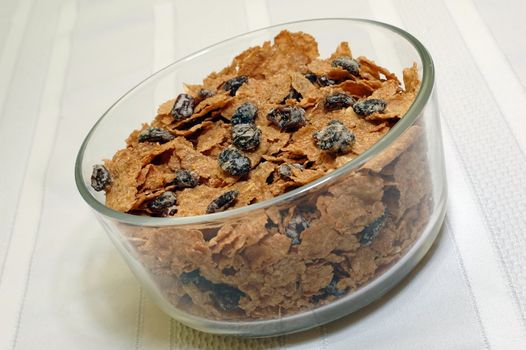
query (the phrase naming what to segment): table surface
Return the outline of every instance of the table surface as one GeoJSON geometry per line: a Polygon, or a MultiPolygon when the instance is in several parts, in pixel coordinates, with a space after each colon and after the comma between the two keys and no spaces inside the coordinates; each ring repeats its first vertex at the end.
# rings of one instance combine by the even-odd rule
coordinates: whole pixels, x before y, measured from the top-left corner
{"type": "Polygon", "coordinates": [[[253,0],[203,1],[163,0],[1,0],[0,11],[0,349],[348,349],[526,349],[526,122],[524,114],[526,103],[526,45],[525,2],[521,0],[437,0],[304,1],[253,0]],[[77,192],[72,174],[77,149],[92,124],[117,97],[150,73],[202,47],[243,32],[276,23],[318,17],[363,17],[387,22],[409,30],[427,46],[435,60],[449,187],[448,213],[441,234],[431,252],[407,280],[380,301],[348,317],[307,332],[283,337],[253,340],[208,335],[194,331],[170,319],[149,301],[77,192]]]}

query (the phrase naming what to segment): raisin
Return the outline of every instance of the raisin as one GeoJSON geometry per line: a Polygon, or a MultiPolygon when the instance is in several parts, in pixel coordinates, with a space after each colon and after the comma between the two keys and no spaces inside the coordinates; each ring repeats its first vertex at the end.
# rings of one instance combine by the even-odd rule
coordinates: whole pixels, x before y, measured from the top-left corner
{"type": "Polygon", "coordinates": [[[337,289],[337,283],[339,282],[339,278],[335,275],[333,275],[333,277],[327,286],[323,288],[323,290],[324,294],[328,295],[341,296],[345,294],[345,290],[341,290],[337,289]]]}
{"type": "Polygon", "coordinates": [[[291,168],[289,164],[283,163],[285,164],[281,164],[278,168],[278,172],[281,177],[288,177],[292,176],[291,168]]]}
{"type": "Polygon", "coordinates": [[[186,284],[193,283],[197,287],[203,292],[210,291],[213,289],[214,285],[215,284],[202,276],[199,269],[194,270],[189,272],[183,272],[179,277],[181,283],[186,284]]]}
{"type": "Polygon", "coordinates": [[[212,290],[215,300],[220,308],[226,311],[234,311],[239,309],[239,301],[241,297],[245,295],[243,292],[236,288],[226,284],[220,283],[222,284],[215,284],[212,290]]]}
{"type": "Polygon", "coordinates": [[[194,106],[196,106],[203,101],[215,95],[215,94],[212,90],[206,89],[202,88],[204,89],[200,89],[197,93],[197,95],[194,99],[194,106]]]}
{"type": "Polygon", "coordinates": [[[215,95],[216,94],[212,91],[208,89],[200,89],[198,92],[198,97],[201,101],[206,99],[215,95]]]}
{"type": "Polygon", "coordinates": [[[349,107],[355,103],[355,99],[352,97],[346,94],[342,93],[334,93],[334,94],[327,96],[324,105],[326,110],[330,111],[349,107]]]}
{"type": "Polygon", "coordinates": [[[152,200],[147,204],[148,209],[158,216],[169,216],[174,215],[177,211],[176,207],[177,201],[176,197],[174,193],[170,191],[166,191],[160,195],[152,200]]]}
{"type": "Polygon", "coordinates": [[[237,91],[242,85],[248,81],[248,77],[243,75],[241,76],[235,77],[231,79],[226,81],[223,87],[225,91],[229,91],[230,96],[235,96],[237,91]]]}
{"type": "Polygon", "coordinates": [[[291,87],[289,94],[283,99],[282,103],[285,103],[288,99],[295,100],[299,102],[303,97],[296,89],[292,88],[291,87]]]}
{"type": "Polygon", "coordinates": [[[385,110],[387,104],[384,100],[380,99],[369,99],[363,100],[357,102],[353,105],[353,109],[356,114],[363,116],[367,116],[376,112],[381,113],[385,110]]]}
{"type": "Polygon", "coordinates": [[[314,84],[316,83],[318,78],[316,74],[309,72],[305,74],[304,77],[309,80],[312,84],[314,84]]]}
{"type": "Polygon", "coordinates": [[[320,86],[327,86],[336,84],[336,81],[332,80],[325,76],[321,76],[319,77],[318,77],[317,81],[320,86]]]}
{"type": "Polygon", "coordinates": [[[355,140],[355,136],[340,120],[332,120],[327,125],[327,126],[319,131],[313,133],[314,142],[317,147],[325,151],[335,154],[344,154],[349,152],[355,140]]]}
{"type": "Polygon", "coordinates": [[[360,234],[359,242],[363,245],[370,245],[376,237],[380,231],[385,225],[387,217],[387,214],[384,212],[383,214],[370,224],[363,229],[360,234]]]}
{"type": "Polygon", "coordinates": [[[336,297],[342,296],[346,294],[346,290],[341,290],[336,287],[340,279],[335,273],[333,277],[327,286],[321,289],[321,294],[311,297],[311,301],[316,303],[320,301],[325,299],[330,296],[338,296],[336,297]]]}
{"type": "Polygon", "coordinates": [[[309,223],[300,213],[290,219],[288,224],[285,229],[285,235],[292,240],[292,245],[297,245],[301,243],[300,235],[305,229],[309,227],[309,223]]]}
{"type": "Polygon", "coordinates": [[[195,172],[183,169],[178,169],[177,171],[176,169],[176,174],[175,178],[173,182],[177,189],[192,188],[196,187],[198,185],[199,177],[195,172]]]}
{"type": "Polygon", "coordinates": [[[229,267],[223,268],[221,272],[225,275],[228,276],[233,276],[238,272],[234,267],[230,266],[229,267]]]}
{"type": "Polygon", "coordinates": [[[307,79],[313,84],[317,84],[316,83],[320,86],[327,86],[336,84],[336,81],[330,79],[326,76],[322,75],[323,76],[318,76],[312,72],[308,72],[303,76],[307,79]]]}
{"type": "Polygon", "coordinates": [[[346,70],[350,73],[355,76],[359,75],[359,68],[360,66],[358,62],[350,57],[346,56],[341,56],[332,61],[332,66],[342,68],[346,70]]]}
{"type": "Polygon", "coordinates": [[[197,283],[197,282],[201,276],[200,277],[200,273],[199,269],[197,269],[190,272],[184,272],[179,276],[181,283],[185,284],[192,283],[197,283]]]}
{"type": "Polygon", "coordinates": [[[111,183],[111,177],[109,172],[107,169],[104,165],[94,165],[93,168],[91,179],[91,187],[97,191],[101,191],[107,189],[111,183]]]}
{"type": "Polygon", "coordinates": [[[265,182],[269,185],[270,185],[275,182],[274,181],[275,177],[273,172],[271,173],[267,176],[267,177],[265,182]]]}
{"type": "Polygon", "coordinates": [[[231,175],[236,176],[243,176],[249,173],[251,167],[251,163],[249,158],[244,155],[238,150],[232,147],[229,147],[220,152],[218,158],[218,162],[220,166],[223,170],[231,175]]]}
{"type": "Polygon", "coordinates": [[[246,151],[251,151],[256,149],[259,145],[262,132],[255,124],[237,124],[232,127],[231,131],[232,139],[233,144],[239,149],[246,151]]]}
{"type": "Polygon", "coordinates": [[[208,214],[219,212],[221,212],[227,209],[233,205],[239,194],[239,191],[235,190],[231,190],[226,192],[225,192],[211,202],[208,206],[206,212],[208,214]]]}
{"type": "Polygon", "coordinates": [[[140,133],[138,138],[138,142],[157,142],[163,144],[170,141],[174,139],[174,136],[170,132],[166,130],[161,128],[157,128],[149,127],[140,133]]]}
{"type": "Polygon", "coordinates": [[[294,130],[300,127],[305,125],[306,121],[305,116],[305,112],[303,108],[295,106],[285,106],[283,107],[278,107],[273,109],[268,113],[267,118],[271,122],[278,127],[283,131],[289,131],[294,130]]]}
{"type": "Polygon", "coordinates": [[[294,167],[298,169],[304,169],[303,165],[296,163],[290,164],[286,163],[282,163],[278,168],[278,172],[281,177],[288,177],[292,176],[292,173],[291,168],[294,167]]]}
{"type": "Polygon", "coordinates": [[[328,295],[341,296],[345,294],[345,291],[343,290],[338,290],[336,286],[339,281],[335,278],[333,278],[329,284],[324,288],[324,293],[328,295]]]}
{"type": "Polygon", "coordinates": [[[250,102],[245,102],[238,107],[232,116],[231,121],[231,125],[253,123],[256,117],[258,109],[255,105],[250,102]]]}
{"type": "Polygon", "coordinates": [[[189,117],[193,114],[194,102],[193,97],[184,93],[180,93],[177,97],[171,112],[172,117],[177,121],[185,119],[189,117]]]}
{"type": "Polygon", "coordinates": [[[199,269],[197,269],[190,272],[183,272],[180,277],[180,281],[184,284],[194,283],[202,292],[210,292],[217,305],[222,309],[226,311],[235,311],[239,309],[239,301],[241,297],[245,296],[245,293],[234,287],[223,283],[214,283],[201,276],[199,269]]]}
{"type": "Polygon", "coordinates": [[[205,278],[200,275],[192,282],[202,291],[211,291],[214,287],[214,283],[205,278]]]}

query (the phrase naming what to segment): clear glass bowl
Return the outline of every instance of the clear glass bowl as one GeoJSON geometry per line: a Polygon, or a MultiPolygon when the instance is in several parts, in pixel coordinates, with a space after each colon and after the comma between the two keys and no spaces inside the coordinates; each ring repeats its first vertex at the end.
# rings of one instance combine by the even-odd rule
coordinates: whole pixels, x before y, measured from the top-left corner
{"type": "Polygon", "coordinates": [[[206,332],[247,336],[268,336],[300,331],[340,318],[378,299],[404,277],[421,259],[434,241],[445,215],[446,185],[438,109],[434,91],[434,67],[429,53],[415,37],[400,29],[383,23],[358,19],[319,19],[282,24],[244,34],[209,47],[176,62],[149,77],[120,98],[100,119],[88,134],[79,151],[75,168],[76,184],[81,195],[92,208],[115,245],[153,300],[169,315],[189,326],[206,332]],[[132,215],[114,211],[104,205],[104,196],[89,187],[92,166],[111,156],[122,147],[129,132],[154,116],[157,106],[182,91],[183,83],[198,83],[210,72],[226,66],[234,56],[251,46],[270,40],[283,29],[309,33],[318,40],[321,57],[327,57],[341,41],[348,41],[355,55],[363,55],[401,76],[402,69],[416,63],[421,77],[421,87],[415,100],[405,116],[374,146],[342,167],[311,183],[269,200],[219,213],[191,217],[159,218],[132,215]],[[297,212],[317,212],[307,229],[301,233],[302,243],[292,246],[284,233],[287,224],[297,212]]]}

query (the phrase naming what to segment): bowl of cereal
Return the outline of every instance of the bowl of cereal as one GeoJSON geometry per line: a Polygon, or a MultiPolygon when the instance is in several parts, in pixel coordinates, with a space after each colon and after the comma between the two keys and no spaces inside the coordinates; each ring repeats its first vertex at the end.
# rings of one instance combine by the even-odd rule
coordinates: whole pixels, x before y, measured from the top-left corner
{"type": "Polygon", "coordinates": [[[409,273],[429,250],[443,222],[447,194],[438,108],[434,91],[434,67],[428,51],[410,33],[386,24],[362,19],[322,19],[286,23],[243,34],[204,49],[170,65],[141,82],[113,104],[92,128],[79,150],[74,172],[79,192],[92,209],[120,253],[152,299],[170,316],[189,326],[206,332],[257,337],[297,332],[340,318],[378,299],[409,273]]]}

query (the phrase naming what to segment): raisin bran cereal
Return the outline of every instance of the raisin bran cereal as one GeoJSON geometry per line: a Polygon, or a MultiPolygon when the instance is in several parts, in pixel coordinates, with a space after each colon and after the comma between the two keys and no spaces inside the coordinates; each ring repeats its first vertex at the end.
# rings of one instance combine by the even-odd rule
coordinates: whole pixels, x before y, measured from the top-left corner
{"type": "MultiPolygon", "coordinates": [[[[416,64],[403,71],[403,85],[394,74],[365,57],[354,57],[347,43],[342,42],[328,59],[320,59],[316,41],[308,34],[283,31],[273,41],[249,49],[235,57],[231,65],[206,77],[201,85],[185,85],[186,91],[161,105],[154,120],[131,133],[123,149],[94,169],[92,180],[95,189],[106,191],[106,205],[118,211],[141,215],[168,217],[196,216],[242,207],[269,199],[311,182],[335,170],[367,150],[385,135],[408,110],[419,89],[416,64]]],[[[252,319],[277,317],[322,305],[349,293],[371,280],[405,253],[427,224],[431,208],[431,192],[422,127],[414,124],[382,153],[335,182],[291,201],[222,222],[154,228],[122,225],[136,256],[149,270],[162,293],[177,307],[193,314],[215,319],[252,319]]]]}

